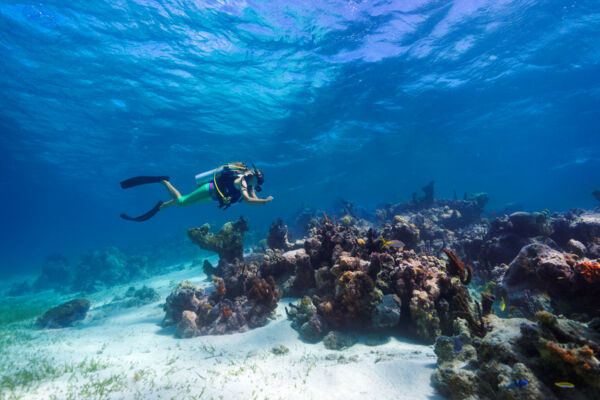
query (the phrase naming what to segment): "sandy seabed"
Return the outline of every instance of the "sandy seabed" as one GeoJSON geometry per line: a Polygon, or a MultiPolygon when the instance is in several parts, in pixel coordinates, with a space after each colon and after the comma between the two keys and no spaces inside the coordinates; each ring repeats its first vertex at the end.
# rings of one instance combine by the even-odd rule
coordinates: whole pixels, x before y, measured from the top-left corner
{"type": "Polygon", "coordinates": [[[136,287],[146,284],[161,293],[160,301],[138,308],[111,310],[102,306],[109,303],[116,295],[122,295],[130,285],[116,287],[88,296],[93,305],[85,321],[74,328],[27,332],[28,339],[12,345],[2,361],[26,370],[48,369],[28,384],[0,394],[0,399],[284,399],[441,399],[431,384],[430,377],[435,368],[436,358],[431,347],[393,338],[381,345],[368,346],[360,342],[348,349],[337,351],[327,350],[322,343],[310,344],[301,341],[285,315],[284,306],[295,299],[281,299],[274,319],[264,327],[238,334],[180,339],[174,338],[174,327],[163,328],[159,325],[164,315],[162,304],[176,283],[186,279],[203,287],[209,285],[200,269],[188,269],[136,282],[136,287]],[[280,345],[287,347],[289,352],[280,356],[270,350],[280,345]]]}

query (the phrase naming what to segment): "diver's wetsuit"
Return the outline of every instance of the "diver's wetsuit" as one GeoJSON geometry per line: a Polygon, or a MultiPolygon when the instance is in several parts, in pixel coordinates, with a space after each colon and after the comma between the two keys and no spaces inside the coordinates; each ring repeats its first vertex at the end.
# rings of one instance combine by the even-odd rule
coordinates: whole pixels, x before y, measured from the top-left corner
{"type": "MultiPolygon", "coordinates": [[[[122,189],[127,189],[146,184],[163,182],[169,191],[173,199],[166,203],[160,201],[149,211],[137,217],[132,217],[125,214],[120,214],[121,218],[126,220],[140,222],[145,221],[151,218],[159,211],[165,207],[175,204],[181,207],[186,207],[190,205],[207,202],[214,200],[219,201],[219,208],[228,208],[231,204],[241,201],[243,198],[241,191],[235,187],[235,181],[249,169],[243,164],[239,166],[235,164],[225,165],[218,176],[213,175],[213,181],[209,182],[203,181],[198,188],[188,195],[182,196],[168,182],[170,177],[166,176],[139,176],[127,179],[119,183],[122,189]]],[[[210,173],[217,170],[209,171],[210,173]]]]}
{"type": "Polygon", "coordinates": [[[200,186],[195,190],[188,195],[182,196],[177,199],[177,206],[184,207],[195,204],[204,203],[213,200],[217,200],[213,182],[209,182],[200,186]]]}
{"type": "Polygon", "coordinates": [[[229,199],[228,204],[223,203],[222,199],[217,190],[213,182],[204,183],[188,195],[182,196],[177,199],[177,205],[181,207],[186,207],[190,205],[207,202],[213,200],[220,201],[220,207],[240,201],[242,197],[241,191],[236,188],[234,183],[238,176],[238,173],[226,167],[223,172],[217,177],[217,185],[222,194],[229,199]]]}

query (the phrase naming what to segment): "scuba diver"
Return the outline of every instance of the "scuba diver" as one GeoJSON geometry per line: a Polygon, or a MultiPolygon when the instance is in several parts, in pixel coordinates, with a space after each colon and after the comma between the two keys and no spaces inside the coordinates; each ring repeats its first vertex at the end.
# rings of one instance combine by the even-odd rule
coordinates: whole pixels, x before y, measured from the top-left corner
{"type": "Polygon", "coordinates": [[[125,189],[144,184],[155,183],[162,183],[170,194],[171,200],[164,202],[160,201],[148,212],[138,217],[131,217],[125,214],[120,215],[123,219],[140,222],[148,220],[161,210],[174,205],[182,207],[214,200],[219,202],[219,208],[227,208],[237,202],[245,201],[250,204],[266,204],[273,200],[272,196],[262,199],[257,197],[256,193],[261,191],[261,186],[264,182],[264,173],[252,164],[252,169],[248,168],[246,164],[239,162],[234,162],[200,174],[195,177],[198,188],[189,194],[184,196],[170,183],[168,176],[140,176],[131,178],[121,182],[121,187],[125,189]]]}

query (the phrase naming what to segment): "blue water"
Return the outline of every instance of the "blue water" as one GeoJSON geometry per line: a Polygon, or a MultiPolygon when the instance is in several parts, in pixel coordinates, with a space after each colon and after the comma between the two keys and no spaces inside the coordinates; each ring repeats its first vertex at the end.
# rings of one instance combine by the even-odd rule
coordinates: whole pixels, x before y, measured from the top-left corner
{"type": "Polygon", "coordinates": [[[15,272],[39,267],[44,255],[53,252],[72,254],[109,245],[126,246],[160,241],[166,234],[184,237],[186,228],[208,222],[218,225],[243,213],[253,229],[264,231],[277,216],[290,217],[304,202],[328,209],[342,197],[373,209],[379,203],[407,200],[429,180],[436,180],[436,196],[449,197],[457,193],[487,191],[491,199],[488,209],[499,209],[508,202],[519,202],[528,210],[595,206],[591,191],[600,186],[600,3],[596,1],[303,1],[165,1],[20,2],[0,1],[0,227],[0,270],[15,272]],[[167,210],[141,225],[119,219],[120,212],[137,215],[169,196],[157,184],[122,192],[117,182],[134,175],[169,175],[182,192],[193,190],[195,174],[232,160],[255,162],[267,175],[262,195],[273,195],[276,201],[262,208],[239,204],[224,212],[211,204],[167,210]]]}

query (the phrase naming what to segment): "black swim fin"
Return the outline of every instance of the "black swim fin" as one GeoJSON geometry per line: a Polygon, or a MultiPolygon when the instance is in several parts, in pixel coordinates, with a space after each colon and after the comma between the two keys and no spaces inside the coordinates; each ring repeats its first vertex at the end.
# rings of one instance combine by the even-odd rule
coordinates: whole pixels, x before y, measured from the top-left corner
{"type": "Polygon", "coordinates": [[[130,217],[125,214],[120,214],[120,217],[126,220],[140,222],[145,221],[149,219],[155,215],[160,209],[160,206],[164,203],[160,200],[151,210],[144,214],[140,216],[136,217],[130,217]]]}
{"type": "Polygon", "coordinates": [[[163,180],[167,180],[171,179],[167,176],[140,176],[136,177],[133,177],[126,180],[120,182],[121,188],[125,189],[133,187],[140,185],[152,183],[158,183],[163,180]]]}

